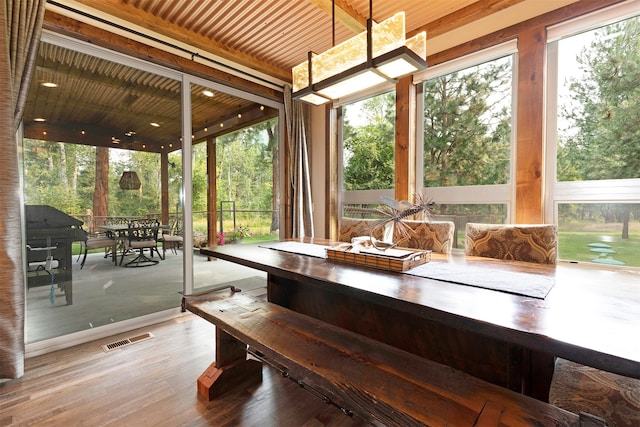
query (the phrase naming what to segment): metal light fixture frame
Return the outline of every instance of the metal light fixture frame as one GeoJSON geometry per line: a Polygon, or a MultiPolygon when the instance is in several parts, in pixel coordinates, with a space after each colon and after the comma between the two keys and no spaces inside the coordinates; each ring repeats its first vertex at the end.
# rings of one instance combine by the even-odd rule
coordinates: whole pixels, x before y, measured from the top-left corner
{"type": "MultiPolygon", "coordinates": [[[[300,100],[316,105],[320,105],[338,98],[329,96],[320,92],[366,72],[373,72],[381,78],[380,82],[369,87],[374,87],[385,81],[396,83],[398,78],[409,73],[401,74],[392,78],[378,69],[394,60],[402,59],[411,65],[416,69],[409,72],[416,72],[426,69],[427,65],[426,60],[404,44],[388,52],[373,58],[373,35],[372,0],[370,0],[370,16],[367,20],[366,29],[366,61],[318,82],[313,83],[313,72],[312,59],[317,54],[308,51],[308,85],[292,94],[293,99],[300,100]]],[[[422,36],[426,41],[426,34],[422,36]]],[[[358,89],[351,93],[358,93],[358,89]]],[[[335,27],[333,31],[335,36],[335,27]]]]}

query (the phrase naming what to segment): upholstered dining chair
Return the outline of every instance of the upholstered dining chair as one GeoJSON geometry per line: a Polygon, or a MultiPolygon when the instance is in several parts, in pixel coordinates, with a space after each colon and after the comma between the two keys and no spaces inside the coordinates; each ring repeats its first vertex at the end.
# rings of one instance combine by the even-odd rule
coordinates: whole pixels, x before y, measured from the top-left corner
{"type": "MultiPolygon", "coordinates": [[[[575,413],[585,412],[600,417],[610,426],[640,426],[640,380],[625,377],[593,368],[556,357],[553,377],[550,390],[549,403],[575,413]]],[[[555,264],[557,256],[557,230],[555,225],[486,224],[468,223],[466,227],[466,254],[487,257],[550,264],[555,264]]]]}
{"type": "MultiPolygon", "coordinates": [[[[400,241],[400,246],[419,249],[431,250],[436,253],[450,254],[452,250],[455,225],[450,221],[433,221],[405,220],[404,223],[409,229],[407,238],[401,241],[402,235],[397,227],[394,231],[394,241],[400,241]]],[[[353,237],[364,236],[369,236],[371,229],[382,220],[376,219],[366,219],[344,218],[340,222],[339,240],[342,241],[350,242],[353,237]]],[[[381,240],[383,230],[379,227],[374,230],[374,237],[381,240]]]]}
{"type": "Polygon", "coordinates": [[[552,224],[494,224],[466,223],[465,254],[469,256],[475,256],[548,264],[555,264],[557,256],[557,227],[552,224]]]}
{"type": "Polygon", "coordinates": [[[640,426],[640,380],[611,373],[563,359],[557,358],[555,363],[554,372],[549,395],[549,403],[560,408],[579,414],[583,412],[594,415],[604,420],[608,426],[640,426]]]}
{"type": "Polygon", "coordinates": [[[159,221],[155,220],[135,220],[128,223],[128,231],[125,242],[125,249],[122,254],[120,264],[121,266],[127,250],[138,250],[138,255],[132,260],[125,264],[125,267],[143,267],[158,264],[159,260],[152,259],[154,251],[160,256],[157,245],[158,243],[159,221]],[[150,252],[150,257],[147,257],[144,252],[148,248],[150,252]]]}
{"type": "MultiPolygon", "coordinates": [[[[362,236],[369,236],[371,229],[381,220],[355,218],[342,218],[340,221],[338,240],[346,242],[351,242],[352,238],[362,236]]],[[[373,237],[380,240],[382,237],[382,230],[376,231],[373,237]]]]}
{"type": "MultiPolygon", "coordinates": [[[[449,254],[452,252],[455,228],[455,224],[450,221],[434,221],[406,220],[403,223],[410,229],[407,240],[400,243],[401,246],[418,249],[430,250],[435,253],[449,254]]],[[[399,230],[395,230],[397,240],[400,240],[399,230]]]]}

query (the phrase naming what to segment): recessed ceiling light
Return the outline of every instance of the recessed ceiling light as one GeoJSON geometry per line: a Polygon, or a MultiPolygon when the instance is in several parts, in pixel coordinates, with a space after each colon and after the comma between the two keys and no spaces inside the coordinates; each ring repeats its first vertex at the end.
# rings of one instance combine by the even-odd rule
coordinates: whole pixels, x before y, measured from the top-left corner
{"type": "Polygon", "coordinates": [[[204,90],[203,89],[202,94],[208,97],[214,97],[214,95],[215,95],[213,91],[209,90],[204,90]]]}
{"type": "Polygon", "coordinates": [[[155,122],[151,122],[150,125],[154,127],[160,127],[160,124],[155,122]]]}
{"type": "Polygon", "coordinates": [[[53,88],[58,87],[58,84],[51,82],[43,82],[42,81],[41,86],[49,88],[53,88]]]}
{"type": "Polygon", "coordinates": [[[47,120],[44,118],[34,118],[34,121],[37,122],[44,122],[47,120]]]}

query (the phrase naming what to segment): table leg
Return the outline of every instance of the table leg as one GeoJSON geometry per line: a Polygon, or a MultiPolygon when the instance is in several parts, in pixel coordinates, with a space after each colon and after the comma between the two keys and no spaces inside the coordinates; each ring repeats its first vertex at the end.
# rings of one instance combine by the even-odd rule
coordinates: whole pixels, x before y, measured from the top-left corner
{"type": "Polygon", "coordinates": [[[216,361],[209,366],[200,376],[197,381],[197,386],[198,394],[207,400],[210,401],[228,391],[237,388],[247,388],[251,386],[259,384],[262,380],[262,366],[261,362],[251,359],[247,359],[246,350],[246,345],[220,329],[216,327],[216,361]]]}

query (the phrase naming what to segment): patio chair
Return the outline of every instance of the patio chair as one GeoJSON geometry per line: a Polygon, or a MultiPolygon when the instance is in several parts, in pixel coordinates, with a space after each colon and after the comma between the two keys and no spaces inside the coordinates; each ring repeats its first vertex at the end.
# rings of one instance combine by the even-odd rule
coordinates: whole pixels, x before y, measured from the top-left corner
{"type": "Polygon", "coordinates": [[[85,264],[87,256],[89,250],[95,249],[99,249],[104,248],[104,258],[107,258],[112,252],[116,250],[117,241],[111,233],[91,233],[86,240],[82,242],[83,250],[83,256],[80,268],[82,269],[85,264]]]}
{"type": "Polygon", "coordinates": [[[129,249],[138,251],[138,255],[132,260],[125,264],[125,267],[144,267],[158,264],[159,260],[151,259],[154,251],[158,253],[160,259],[160,254],[157,247],[158,241],[159,222],[156,220],[135,220],[128,223],[128,232],[125,241],[125,247],[121,257],[120,264],[121,266],[126,253],[129,249]],[[149,249],[150,257],[145,255],[144,250],[149,249]]]}
{"type": "Polygon", "coordinates": [[[177,250],[182,246],[184,242],[183,233],[183,227],[182,218],[183,217],[179,216],[171,219],[169,231],[168,233],[162,233],[159,239],[162,243],[162,248],[163,250],[162,257],[163,260],[166,256],[166,250],[169,249],[175,254],[177,254],[177,250]]]}

